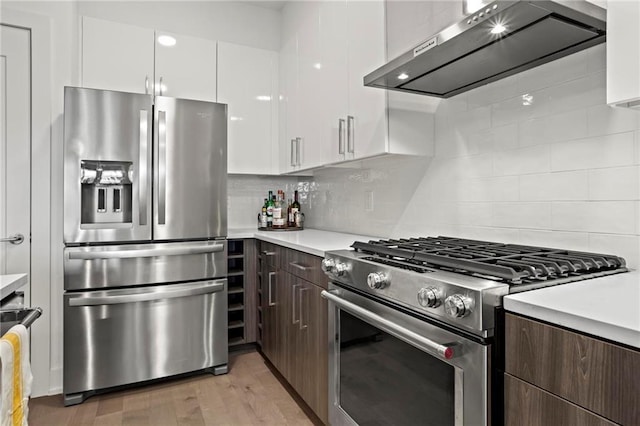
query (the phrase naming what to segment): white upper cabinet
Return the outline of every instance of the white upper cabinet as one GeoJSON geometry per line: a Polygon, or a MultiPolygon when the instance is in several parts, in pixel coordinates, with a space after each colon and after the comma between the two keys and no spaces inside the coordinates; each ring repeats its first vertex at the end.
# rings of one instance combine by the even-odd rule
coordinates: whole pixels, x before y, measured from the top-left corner
{"type": "Polygon", "coordinates": [[[362,1],[351,1],[347,4],[348,78],[348,108],[346,120],[346,154],[345,159],[357,159],[376,155],[387,151],[386,92],[377,88],[365,87],[363,83],[363,77],[367,74],[383,64],[385,60],[384,4],[380,2],[362,1]]]}
{"type": "Polygon", "coordinates": [[[607,103],[614,106],[632,107],[640,108],[640,25],[640,1],[608,1],[607,11],[607,103]]]}
{"type": "Polygon", "coordinates": [[[228,103],[228,173],[271,174],[279,174],[278,119],[278,52],[219,42],[218,47],[218,102],[228,103]]]}
{"type": "Polygon", "coordinates": [[[83,17],[82,22],[82,87],[140,93],[151,93],[153,85],[154,73],[154,30],[87,17],[83,17]]]}
{"type": "Polygon", "coordinates": [[[82,18],[82,86],[100,89],[163,95],[181,98],[211,101],[216,101],[216,42],[208,40],[168,33],[161,31],[87,17],[82,18]],[[163,43],[157,42],[160,36],[163,43]]]}
{"type": "Polygon", "coordinates": [[[209,101],[216,101],[216,41],[175,34],[162,31],[155,31],[155,94],[179,98],[209,101]]]}

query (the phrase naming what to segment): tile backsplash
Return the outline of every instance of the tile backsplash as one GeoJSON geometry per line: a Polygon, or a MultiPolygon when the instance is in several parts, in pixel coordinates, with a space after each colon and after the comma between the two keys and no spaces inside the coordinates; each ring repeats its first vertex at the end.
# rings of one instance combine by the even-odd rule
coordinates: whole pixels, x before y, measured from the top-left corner
{"type": "Polygon", "coordinates": [[[379,159],[359,169],[326,169],[318,172],[308,184],[307,227],[385,237],[396,236],[449,235],[610,253],[624,256],[632,268],[640,267],[640,111],[612,108],[606,105],[606,45],[600,45],[440,102],[435,113],[435,155],[430,158],[379,159]]]}

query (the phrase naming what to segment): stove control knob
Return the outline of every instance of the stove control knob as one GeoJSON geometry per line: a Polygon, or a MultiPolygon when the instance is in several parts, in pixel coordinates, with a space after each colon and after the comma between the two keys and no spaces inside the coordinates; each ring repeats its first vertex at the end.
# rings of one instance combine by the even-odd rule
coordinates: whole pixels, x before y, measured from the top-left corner
{"type": "Polygon", "coordinates": [[[473,300],[469,297],[458,294],[455,294],[450,296],[445,299],[445,310],[448,315],[454,318],[462,318],[470,314],[473,308],[473,300]]]}
{"type": "Polygon", "coordinates": [[[436,287],[429,287],[425,288],[421,288],[418,293],[418,300],[421,306],[427,308],[436,308],[442,304],[442,291],[436,287]]]}
{"type": "Polygon", "coordinates": [[[367,279],[368,286],[372,289],[381,289],[385,287],[389,284],[387,276],[381,272],[375,272],[368,274],[367,279]]]}
{"type": "Polygon", "coordinates": [[[321,265],[321,269],[326,273],[334,273],[335,263],[335,259],[326,258],[322,260],[321,265]]]}
{"type": "Polygon", "coordinates": [[[333,269],[334,274],[338,276],[342,276],[349,268],[347,264],[340,262],[336,262],[336,263],[333,269]]]}

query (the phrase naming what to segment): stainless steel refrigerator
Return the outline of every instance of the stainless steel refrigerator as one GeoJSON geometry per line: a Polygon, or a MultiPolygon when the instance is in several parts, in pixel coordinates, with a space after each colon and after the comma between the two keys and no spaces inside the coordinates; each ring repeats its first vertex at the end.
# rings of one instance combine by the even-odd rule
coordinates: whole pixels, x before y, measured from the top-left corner
{"type": "Polygon", "coordinates": [[[226,373],[228,357],[227,334],[227,106],[222,104],[156,96],[70,87],[65,87],[64,136],[64,371],[63,389],[65,405],[80,403],[95,392],[119,386],[200,370],[208,370],[216,374],[226,373]]]}

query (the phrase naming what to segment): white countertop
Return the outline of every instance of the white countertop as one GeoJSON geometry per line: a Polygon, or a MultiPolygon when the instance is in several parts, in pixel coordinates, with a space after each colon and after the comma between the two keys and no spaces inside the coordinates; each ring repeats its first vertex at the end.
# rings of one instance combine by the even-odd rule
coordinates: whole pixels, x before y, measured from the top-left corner
{"type": "Polygon", "coordinates": [[[353,242],[358,240],[363,241],[367,241],[373,239],[379,239],[380,237],[365,236],[354,234],[342,233],[312,229],[306,229],[299,231],[259,231],[255,229],[229,229],[228,236],[229,239],[240,238],[254,238],[318,256],[323,257],[326,251],[342,249],[348,249],[353,242]]]}
{"type": "Polygon", "coordinates": [[[633,271],[609,276],[581,281],[505,296],[503,303],[505,310],[524,315],[624,344],[640,349],[640,271],[633,271]]]}
{"type": "Polygon", "coordinates": [[[15,291],[28,283],[28,278],[27,274],[11,274],[9,275],[0,275],[0,299],[4,299],[7,295],[8,296],[15,291]]]}

